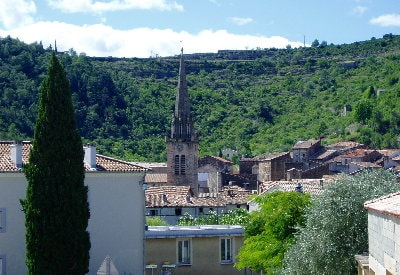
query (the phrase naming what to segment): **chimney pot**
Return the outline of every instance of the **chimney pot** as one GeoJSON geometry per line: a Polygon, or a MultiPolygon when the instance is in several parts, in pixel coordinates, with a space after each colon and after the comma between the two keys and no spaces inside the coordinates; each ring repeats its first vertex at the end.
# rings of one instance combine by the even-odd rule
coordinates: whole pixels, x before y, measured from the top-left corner
{"type": "Polygon", "coordinates": [[[22,168],[22,163],[23,165],[22,158],[22,150],[23,146],[21,142],[16,142],[12,144],[10,150],[11,148],[11,159],[13,163],[18,167],[16,168],[22,168]]]}
{"type": "Polygon", "coordinates": [[[96,147],[94,146],[88,145],[84,147],[84,161],[89,167],[90,168],[96,168],[96,147]]]}

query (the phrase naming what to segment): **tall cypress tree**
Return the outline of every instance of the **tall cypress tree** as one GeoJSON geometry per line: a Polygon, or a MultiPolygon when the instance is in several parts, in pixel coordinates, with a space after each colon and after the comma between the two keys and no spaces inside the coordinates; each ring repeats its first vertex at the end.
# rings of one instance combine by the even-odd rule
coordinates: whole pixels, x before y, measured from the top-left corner
{"type": "Polygon", "coordinates": [[[87,230],[89,215],[89,205],[87,199],[87,188],[84,184],[83,148],[81,138],[77,129],[71,97],[71,90],[63,67],[53,51],[51,58],[47,76],[41,86],[41,93],[32,149],[30,153],[29,162],[23,169],[28,182],[26,199],[21,202],[25,213],[26,241],[26,262],[29,274],[83,274],[88,273],[90,243],[89,234],[87,230]]]}

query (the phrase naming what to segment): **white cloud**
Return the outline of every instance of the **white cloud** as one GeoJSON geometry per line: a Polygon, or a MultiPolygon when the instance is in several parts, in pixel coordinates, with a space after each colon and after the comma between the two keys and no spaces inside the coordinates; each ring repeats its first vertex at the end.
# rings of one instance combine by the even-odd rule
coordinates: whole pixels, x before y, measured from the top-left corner
{"type": "Polygon", "coordinates": [[[237,17],[234,17],[230,18],[231,21],[236,24],[242,26],[240,25],[244,25],[252,22],[254,20],[251,18],[247,18],[237,17]]]}
{"type": "Polygon", "coordinates": [[[59,22],[37,22],[37,23],[19,28],[11,31],[4,31],[0,30],[0,36],[4,37],[9,35],[27,43],[30,43],[42,41],[45,48],[56,41],[58,50],[63,51],[67,51],[72,48],[79,53],[83,52],[90,56],[140,57],[148,57],[156,55],[163,56],[170,56],[178,54],[183,45],[185,53],[217,52],[218,50],[227,49],[239,50],[261,48],[283,48],[290,44],[294,47],[302,46],[302,42],[292,42],[285,38],[276,36],[272,37],[257,36],[251,35],[239,35],[231,33],[225,30],[205,30],[196,34],[192,34],[185,31],[177,32],[170,29],[161,29],[139,28],[128,30],[118,30],[103,24],[88,25],[80,26],[59,22]]]}
{"type": "Polygon", "coordinates": [[[36,12],[36,6],[33,0],[0,0],[0,21],[6,29],[10,29],[24,25],[29,24],[33,22],[33,16],[36,12]]]}
{"type": "Polygon", "coordinates": [[[373,17],[370,21],[371,24],[378,25],[385,27],[393,26],[398,27],[400,27],[400,15],[398,14],[385,14],[387,15],[382,15],[378,17],[374,18],[373,17]]]}
{"type": "Polygon", "coordinates": [[[184,10],[183,6],[174,1],[166,0],[113,0],[109,1],[83,0],[47,0],[50,7],[61,10],[64,12],[73,13],[84,12],[101,13],[111,11],[116,11],[134,9],[141,9],[145,10],[156,9],[164,11],[176,10],[180,11],[184,10]]]}
{"type": "Polygon", "coordinates": [[[363,6],[358,6],[353,9],[353,14],[360,15],[360,16],[364,14],[368,9],[367,7],[363,6]]]}

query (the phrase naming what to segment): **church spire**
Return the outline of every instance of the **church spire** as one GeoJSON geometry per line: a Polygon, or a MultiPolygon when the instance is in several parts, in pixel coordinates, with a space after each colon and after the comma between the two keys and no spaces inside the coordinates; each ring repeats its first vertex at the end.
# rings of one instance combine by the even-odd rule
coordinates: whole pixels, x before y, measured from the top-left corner
{"type": "Polygon", "coordinates": [[[191,110],[189,101],[189,97],[187,84],[185,66],[183,56],[183,47],[181,50],[179,73],[177,89],[177,94],[176,98],[174,116],[172,121],[171,130],[171,138],[180,140],[185,141],[192,141],[196,139],[193,124],[191,110]]]}

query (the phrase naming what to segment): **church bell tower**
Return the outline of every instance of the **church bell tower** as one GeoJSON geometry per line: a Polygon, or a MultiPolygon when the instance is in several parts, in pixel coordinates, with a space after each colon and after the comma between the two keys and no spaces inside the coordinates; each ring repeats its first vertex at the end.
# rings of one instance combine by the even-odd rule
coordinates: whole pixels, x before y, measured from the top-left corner
{"type": "Polygon", "coordinates": [[[199,190],[198,183],[198,139],[193,124],[192,116],[189,99],[188,89],[186,79],[185,66],[183,56],[183,48],[181,54],[175,108],[171,124],[171,133],[166,137],[167,149],[167,185],[190,186],[196,196],[199,190]]]}

